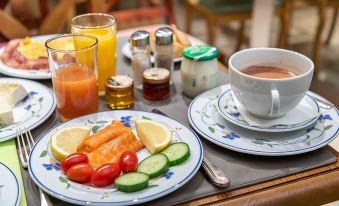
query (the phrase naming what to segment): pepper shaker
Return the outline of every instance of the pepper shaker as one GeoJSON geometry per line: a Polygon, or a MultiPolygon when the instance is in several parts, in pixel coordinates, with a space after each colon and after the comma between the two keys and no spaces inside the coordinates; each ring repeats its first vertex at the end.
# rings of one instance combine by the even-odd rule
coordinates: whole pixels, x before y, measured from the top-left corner
{"type": "Polygon", "coordinates": [[[142,31],[137,31],[132,34],[130,38],[130,43],[132,55],[131,61],[132,65],[133,76],[134,82],[134,87],[137,89],[142,89],[143,77],[143,72],[151,67],[150,57],[149,38],[149,33],[146,31],[140,30],[142,31]]]}
{"type": "Polygon", "coordinates": [[[155,59],[155,67],[158,68],[164,68],[170,71],[171,81],[172,83],[173,63],[173,32],[170,28],[166,27],[163,27],[158,29],[155,32],[155,55],[154,53],[155,59]]]}

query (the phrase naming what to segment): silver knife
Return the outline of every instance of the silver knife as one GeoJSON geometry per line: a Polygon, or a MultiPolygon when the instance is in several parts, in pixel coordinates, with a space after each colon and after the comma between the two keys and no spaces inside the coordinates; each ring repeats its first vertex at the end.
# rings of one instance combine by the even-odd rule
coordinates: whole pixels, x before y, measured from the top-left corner
{"type": "MultiPolygon", "coordinates": [[[[218,186],[219,187],[227,187],[230,183],[229,179],[227,177],[222,170],[217,167],[210,162],[206,157],[204,157],[202,162],[202,166],[205,170],[208,176],[214,185],[218,186]]],[[[169,116],[159,110],[154,108],[154,109],[151,110],[151,112],[163,115],[164,116],[169,116]]]]}

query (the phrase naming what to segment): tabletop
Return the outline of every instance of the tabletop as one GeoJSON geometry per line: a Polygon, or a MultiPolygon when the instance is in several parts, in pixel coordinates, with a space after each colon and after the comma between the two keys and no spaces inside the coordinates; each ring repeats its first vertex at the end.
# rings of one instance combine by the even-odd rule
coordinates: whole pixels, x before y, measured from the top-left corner
{"type": "MultiPolygon", "coordinates": [[[[339,164],[335,163],[330,165],[278,179],[246,187],[196,200],[182,204],[183,205],[200,205],[204,204],[219,205],[298,205],[305,204],[305,201],[310,202],[306,205],[318,205],[337,200],[339,199],[339,164]]],[[[188,122],[187,113],[187,109],[192,99],[184,95],[181,90],[179,65],[176,65],[176,69],[174,73],[174,85],[171,92],[171,98],[166,101],[153,103],[143,100],[141,92],[136,92],[136,103],[133,109],[137,110],[150,111],[155,107],[170,115],[174,114],[177,119],[187,123],[188,122]]],[[[119,52],[122,44],[126,42],[128,37],[133,31],[141,29],[151,30],[160,25],[119,31],[117,35],[118,39],[117,50],[117,70],[119,74],[131,74],[131,68],[129,60],[119,52]]],[[[26,197],[28,205],[39,205],[39,195],[38,191],[26,170],[22,170],[23,179],[25,184],[26,197]]],[[[34,137],[37,139],[42,132],[47,130],[60,122],[56,111],[48,120],[32,131],[34,137]]],[[[223,66],[219,73],[220,80],[219,84],[224,84],[228,82],[228,72],[223,66]]],[[[330,144],[334,152],[339,156],[336,150],[339,150],[339,141],[338,139],[330,144]]],[[[54,205],[70,205],[57,199],[50,197],[54,205]]],[[[103,98],[100,98],[100,111],[109,110],[105,105],[103,98]]],[[[44,80],[39,82],[51,88],[52,88],[51,80],[44,80]]]]}

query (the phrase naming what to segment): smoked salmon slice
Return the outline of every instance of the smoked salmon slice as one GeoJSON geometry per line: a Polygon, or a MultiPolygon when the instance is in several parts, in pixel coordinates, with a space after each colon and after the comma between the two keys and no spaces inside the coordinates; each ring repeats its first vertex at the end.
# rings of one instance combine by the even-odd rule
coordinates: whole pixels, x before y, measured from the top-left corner
{"type": "Polygon", "coordinates": [[[100,130],[95,133],[87,139],[80,145],[78,147],[78,151],[80,152],[84,152],[88,153],[93,151],[103,144],[108,142],[117,137],[125,133],[132,133],[131,129],[125,126],[120,122],[115,120],[113,120],[111,124],[100,130]]]}
{"type": "Polygon", "coordinates": [[[143,147],[143,145],[135,136],[131,130],[128,131],[112,139],[108,142],[103,144],[96,149],[90,153],[88,155],[89,160],[89,164],[94,168],[96,168],[104,164],[109,163],[118,163],[119,165],[120,157],[125,151],[127,151],[136,152],[143,147]]]}

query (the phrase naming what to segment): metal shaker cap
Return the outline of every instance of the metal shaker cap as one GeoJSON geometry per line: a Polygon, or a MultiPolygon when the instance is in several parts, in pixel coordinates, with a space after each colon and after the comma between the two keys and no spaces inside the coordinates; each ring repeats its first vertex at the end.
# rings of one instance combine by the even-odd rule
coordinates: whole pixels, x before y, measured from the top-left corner
{"type": "Polygon", "coordinates": [[[139,31],[137,31],[132,34],[130,38],[130,45],[134,47],[143,47],[149,45],[149,33],[147,31],[141,30],[139,31]]]}
{"type": "Polygon", "coordinates": [[[155,43],[159,45],[163,45],[172,44],[173,40],[173,31],[168,27],[164,27],[157,29],[155,32],[155,43]]]}

